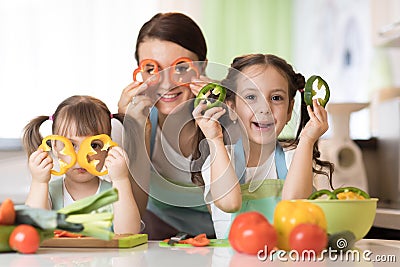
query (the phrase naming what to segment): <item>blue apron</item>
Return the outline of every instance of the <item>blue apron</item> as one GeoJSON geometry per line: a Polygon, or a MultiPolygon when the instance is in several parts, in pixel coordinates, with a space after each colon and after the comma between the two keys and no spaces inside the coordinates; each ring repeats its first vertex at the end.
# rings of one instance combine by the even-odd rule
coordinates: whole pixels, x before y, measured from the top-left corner
{"type": "MultiPolygon", "coordinates": [[[[201,188],[192,183],[179,184],[165,177],[161,177],[152,167],[151,171],[149,200],[148,202],[147,209],[154,213],[162,220],[180,231],[186,232],[193,235],[201,233],[205,233],[208,235],[215,235],[211,217],[203,198],[203,192],[201,188]],[[191,201],[199,204],[195,207],[190,206],[184,207],[179,203],[184,203],[186,198],[194,201],[191,201]]],[[[156,108],[152,108],[150,115],[150,119],[152,126],[150,144],[150,158],[152,158],[156,136],[158,121],[158,112],[156,108]]]]}

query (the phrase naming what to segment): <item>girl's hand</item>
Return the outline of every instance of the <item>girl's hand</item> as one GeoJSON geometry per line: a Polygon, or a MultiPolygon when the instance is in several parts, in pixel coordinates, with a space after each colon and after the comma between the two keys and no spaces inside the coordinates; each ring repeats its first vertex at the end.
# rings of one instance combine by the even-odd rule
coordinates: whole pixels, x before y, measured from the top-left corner
{"type": "Polygon", "coordinates": [[[28,166],[32,176],[32,180],[35,182],[42,183],[47,183],[50,181],[51,177],[51,170],[53,167],[53,160],[49,155],[49,154],[41,149],[39,149],[31,154],[28,161],[28,166]]]}
{"type": "Polygon", "coordinates": [[[222,128],[218,120],[226,111],[223,107],[216,107],[206,110],[207,104],[200,102],[200,104],[193,110],[192,114],[195,119],[197,124],[200,128],[204,134],[206,138],[212,140],[218,138],[223,138],[222,128]],[[206,109],[203,116],[202,112],[206,109]]]}
{"type": "Polygon", "coordinates": [[[149,108],[154,104],[150,97],[144,95],[144,93],[148,87],[147,83],[143,83],[136,81],[128,85],[122,92],[120,99],[118,103],[118,112],[120,113],[127,114],[138,121],[140,125],[144,125],[146,121],[149,112],[149,108]]]}
{"type": "Polygon", "coordinates": [[[326,110],[322,106],[318,104],[317,99],[313,99],[313,111],[309,105],[307,108],[310,119],[304,128],[301,133],[300,140],[304,140],[308,141],[313,145],[328,129],[328,118],[326,110]]]}
{"type": "Polygon", "coordinates": [[[200,90],[206,85],[211,82],[214,82],[209,78],[205,76],[201,75],[200,76],[199,78],[192,78],[190,85],[190,88],[192,92],[195,96],[197,96],[200,90]]]}
{"type": "Polygon", "coordinates": [[[123,180],[124,179],[129,179],[128,160],[128,158],[126,153],[121,147],[115,146],[117,147],[112,147],[108,152],[108,154],[105,160],[105,165],[108,170],[108,173],[110,177],[111,181],[123,180]]]}

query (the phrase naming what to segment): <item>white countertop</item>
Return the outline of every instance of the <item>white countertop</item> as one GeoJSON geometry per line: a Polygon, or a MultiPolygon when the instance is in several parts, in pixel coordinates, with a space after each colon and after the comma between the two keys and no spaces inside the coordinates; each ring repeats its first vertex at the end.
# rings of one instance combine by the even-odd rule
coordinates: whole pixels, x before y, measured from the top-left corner
{"type": "Polygon", "coordinates": [[[389,229],[400,230],[400,210],[396,209],[378,208],[377,208],[375,217],[373,225],[376,227],[386,228],[389,229]]]}
{"type": "Polygon", "coordinates": [[[400,261],[400,241],[364,239],[356,243],[356,249],[352,253],[359,253],[359,261],[354,254],[342,255],[342,261],[339,254],[336,260],[326,254],[325,258],[321,261],[301,263],[292,261],[284,262],[276,258],[272,262],[269,258],[264,262],[258,259],[257,256],[252,256],[236,253],[230,248],[215,248],[211,247],[189,248],[171,248],[159,247],[158,241],[150,241],[146,244],[134,248],[124,249],[115,249],[111,248],[97,249],[87,248],[83,249],[79,248],[40,248],[37,253],[32,255],[24,255],[16,253],[4,253],[0,254],[0,266],[25,267],[50,266],[64,267],[77,266],[91,266],[95,267],[110,266],[116,267],[133,266],[144,266],[146,267],[157,266],[165,267],[170,266],[177,267],[182,266],[186,267],[203,266],[228,266],[232,267],[241,266],[354,266],[397,266],[400,261]],[[382,263],[375,260],[384,259],[391,262],[382,263]]]}

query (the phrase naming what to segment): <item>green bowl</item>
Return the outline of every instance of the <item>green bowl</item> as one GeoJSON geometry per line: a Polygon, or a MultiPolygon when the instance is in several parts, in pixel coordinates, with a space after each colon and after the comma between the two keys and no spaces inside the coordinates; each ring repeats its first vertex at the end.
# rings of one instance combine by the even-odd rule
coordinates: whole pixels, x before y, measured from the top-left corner
{"type": "Polygon", "coordinates": [[[306,200],[312,203],[316,204],[321,207],[325,214],[327,221],[327,232],[331,234],[346,230],[353,231],[357,241],[363,238],[369,231],[373,224],[376,212],[378,198],[370,198],[372,199],[360,200],[330,200],[326,199],[306,200]]]}

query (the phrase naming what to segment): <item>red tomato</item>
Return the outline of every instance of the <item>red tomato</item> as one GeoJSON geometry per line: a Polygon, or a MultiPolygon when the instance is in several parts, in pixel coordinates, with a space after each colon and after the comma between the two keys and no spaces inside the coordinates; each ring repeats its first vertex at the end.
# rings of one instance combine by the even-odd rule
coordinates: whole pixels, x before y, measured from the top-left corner
{"type": "Polygon", "coordinates": [[[12,249],[21,253],[26,254],[30,254],[35,253],[38,249],[40,245],[40,236],[38,232],[33,226],[29,225],[21,224],[16,227],[11,234],[9,238],[9,244],[12,249]]]}
{"type": "Polygon", "coordinates": [[[321,253],[321,251],[327,247],[328,240],[326,231],[322,228],[315,224],[305,223],[303,224],[299,224],[293,228],[291,232],[289,237],[289,241],[290,249],[298,251],[300,253],[306,250],[313,250],[317,254],[321,253]]]}
{"type": "MultiPolygon", "coordinates": [[[[273,226],[269,222],[261,213],[257,212],[245,212],[238,215],[234,220],[231,226],[228,238],[231,245],[236,251],[245,253],[255,255],[261,250],[265,250],[265,247],[268,251],[274,248],[277,244],[277,233],[273,226]]],[[[263,252],[267,254],[267,251],[263,252]]]]}

